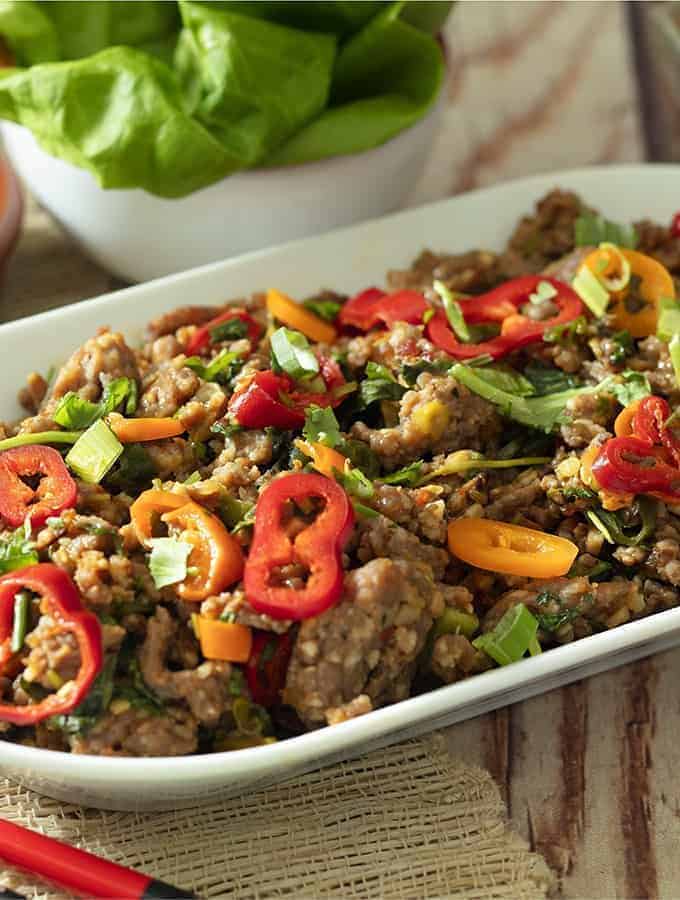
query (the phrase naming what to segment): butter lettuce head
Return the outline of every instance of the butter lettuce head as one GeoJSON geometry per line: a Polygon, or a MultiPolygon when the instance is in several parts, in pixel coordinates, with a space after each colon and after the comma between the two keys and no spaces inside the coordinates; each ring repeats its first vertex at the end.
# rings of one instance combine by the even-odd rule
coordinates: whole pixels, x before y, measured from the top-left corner
{"type": "Polygon", "coordinates": [[[433,35],[442,25],[451,4],[435,2],[207,2],[149,0],[92,2],[0,0],[0,34],[17,65],[0,71],[0,117],[28,127],[46,151],[90,171],[104,188],[140,188],[163,197],[181,197],[241,169],[263,165],[290,165],[368,149],[386,141],[421,117],[436,98],[443,76],[443,53],[433,35]]]}

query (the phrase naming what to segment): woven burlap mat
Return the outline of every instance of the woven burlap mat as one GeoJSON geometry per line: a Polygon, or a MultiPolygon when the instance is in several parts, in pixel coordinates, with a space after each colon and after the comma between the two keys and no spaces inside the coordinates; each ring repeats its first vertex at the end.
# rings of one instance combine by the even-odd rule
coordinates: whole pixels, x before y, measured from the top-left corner
{"type": "MultiPolygon", "coordinates": [[[[249,796],[191,810],[143,815],[89,810],[46,799],[0,777],[0,816],[81,847],[207,897],[478,898],[544,898],[552,889],[555,881],[545,862],[508,828],[500,794],[489,774],[451,760],[440,737],[431,737],[375,752],[359,760],[339,764],[249,796]]],[[[119,283],[86,258],[46,213],[29,199],[21,239],[6,271],[0,294],[0,318],[6,321],[114,289],[119,283]]],[[[0,883],[35,898],[65,897],[64,893],[47,893],[44,884],[14,872],[1,872],[0,883]]]]}

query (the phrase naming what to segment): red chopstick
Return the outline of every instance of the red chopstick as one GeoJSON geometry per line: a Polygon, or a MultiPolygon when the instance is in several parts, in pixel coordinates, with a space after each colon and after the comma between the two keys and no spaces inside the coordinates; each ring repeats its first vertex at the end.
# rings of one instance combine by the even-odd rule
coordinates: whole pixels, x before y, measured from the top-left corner
{"type": "Polygon", "coordinates": [[[195,895],[126,868],[4,820],[0,819],[0,858],[11,865],[54,882],[86,897],[115,898],[122,900],[152,900],[152,898],[195,899],[195,895]]]}

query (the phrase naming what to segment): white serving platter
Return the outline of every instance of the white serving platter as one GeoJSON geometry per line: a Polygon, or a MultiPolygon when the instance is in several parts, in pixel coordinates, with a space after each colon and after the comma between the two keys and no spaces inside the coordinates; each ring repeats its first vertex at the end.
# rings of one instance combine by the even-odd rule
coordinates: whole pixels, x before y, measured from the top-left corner
{"type": "MultiPolygon", "coordinates": [[[[182,304],[216,304],[272,285],[301,298],[325,286],[348,293],[371,284],[381,284],[387,269],[405,266],[424,248],[457,252],[476,247],[500,249],[520,216],[530,211],[536,199],[555,186],[574,190],[612,219],[624,221],[646,217],[665,222],[676,212],[680,190],[680,165],[635,165],[567,171],[511,182],[338,231],[168,277],[57,310],[0,326],[0,354],[3,360],[0,418],[10,419],[20,413],[14,396],[29,370],[44,371],[63,360],[102,324],[124,331],[131,340],[141,337],[145,323],[152,317],[182,304]]],[[[248,791],[408,737],[460,721],[670,647],[680,643],[680,608],[669,610],[382,709],[350,721],[272,745],[234,752],[176,758],[126,759],[76,755],[31,748],[0,740],[0,772],[39,792],[67,802],[118,810],[155,810],[185,807],[248,791]]]]}

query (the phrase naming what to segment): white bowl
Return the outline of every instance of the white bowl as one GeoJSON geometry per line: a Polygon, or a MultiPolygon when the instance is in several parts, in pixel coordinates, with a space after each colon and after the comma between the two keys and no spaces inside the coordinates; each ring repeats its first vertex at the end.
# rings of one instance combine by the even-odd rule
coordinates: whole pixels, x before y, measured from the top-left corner
{"type": "MultiPolygon", "coordinates": [[[[0,356],[3,360],[0,418],[17,416],[16,389],[28,371],[42,371],[66,358],[75,346],[105,323],[136,338],[149,318],[187,302],[216,304],[255,289],[277,286],[292,296],[307,296],[322,285],[349,292],[383,280],[386,269],[407,265],[423,246],[459,252],[477,246],[500,249],[518,219],[543,193],[556,186],[575,190],[614,220],[627,221],[648,216],[667,222],[676,210],[680,166],[618,166],[543,175],[469,194],[340,231],[234,259],[0,326],[0,356]]],[[[680,643],[680,607],[627,624],[342,723],[268,746],[231,752],[177,758],[127,759],[76,755],[25,747],[0,740],[0,772],[35,790],[65,801],[103,808],[151,810],[190,806],[243,792],[430,730],[468,718],[680,643]]]]}
{"type": "Polygon", "coordinates": [[[2,124],[6,150],[14,166],[36,196],[97,262],[121,278],[132,281],[143,281],[301,237],[311,236],[397,210],[421,173],[436,131],[443,104],[441,95],[428,114],[384,145],[365,152],[296,166],[255,170],[231,176],[181,199],[162,199],[139,189],[103,190],[90,173],[45,153],[27,129],[8,122],[2,124]]]}

